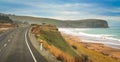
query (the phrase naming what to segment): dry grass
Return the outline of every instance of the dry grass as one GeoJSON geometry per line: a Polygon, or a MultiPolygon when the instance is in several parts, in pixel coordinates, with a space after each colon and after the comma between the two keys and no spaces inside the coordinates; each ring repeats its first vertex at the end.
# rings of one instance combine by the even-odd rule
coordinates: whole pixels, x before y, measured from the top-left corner
{"type": "Polygon", "coordinates": [[[82,44],[79,42],[77,41],[80,39],[75,40],[77,39],[74,40],[72,39],[76,37],[73,37],[70,36],[68,37],[66,36],[61,36],[60,32],[57,30],[57,27],[49,25],[43,25],[41,26],[39,27],[41,28],[37,28],[37,27],[34,29],[38,29],[36,31],[32,30],[34,31],[36,35],[40,35],[38,36],[37,37],[38,41],[41,42],[40,40],[42,40],[43,44],[43,47],[54,55],[56,58],[57,59],[63,62],[118,62],[118,61],[109,57],[105,56],[100,53],[93,51],[84,47],[83,44],[82,44]],[[70,37],[72,37],[70,39],[69,37],[70,37]]]}
{"type": "Polygon", "coordinates": [[[38,38],[39,39],[44,41],[43,44],[43,45],[45,49],[50,51],[58,60],[65,62],[81,62],[80,58],[81,60],[81,57],[68,45],[70,44],[67,44],[65,40],[63,38],[55,25],[43,25],[39,26],[34,27],[33,31],[32,29],[32,33],[35,33],[38,38]]]}
{"type": "MultiPolygon", "coordinates": [[[[79,42],[73,41],[73,39],[71,39],[63,35],[68,44],[71,45],[71,48],[74,44],[74,47],[78,48],[74,50],[79,53],[79,56],[80,54],[83,58],[83,54],[85,54],[91,62],[120,62],[112,58],[106,56],[102,54],[95,51],[90,50],[86,48],[79,42]]],[[[74,48],[73,47],[73,49],[74,49],[74,48]]]]}
{"type": "MultiPolygon", "coordinates": [[[[63,62],[82,62],[80,57],[75,57],[69,54],[64,52],[57,48],[53,45],[49,45],[46,41],[43,41],[43,46],[47,51],[48,49],[50,53],[51,52],[56,58],[57,59],[63,62]]],[[[39,40],[39,42],[40,42],[40,41],[39,40]]]]}

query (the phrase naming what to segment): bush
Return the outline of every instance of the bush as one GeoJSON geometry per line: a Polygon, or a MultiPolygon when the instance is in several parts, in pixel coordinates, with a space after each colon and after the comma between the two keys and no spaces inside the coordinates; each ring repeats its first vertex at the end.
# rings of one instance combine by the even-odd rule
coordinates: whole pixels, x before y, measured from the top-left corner
{"type": "Polygon", "coordinates": [[[74,45],[72,45],[72,48],[76,50],[78,48],[74,45]]]}

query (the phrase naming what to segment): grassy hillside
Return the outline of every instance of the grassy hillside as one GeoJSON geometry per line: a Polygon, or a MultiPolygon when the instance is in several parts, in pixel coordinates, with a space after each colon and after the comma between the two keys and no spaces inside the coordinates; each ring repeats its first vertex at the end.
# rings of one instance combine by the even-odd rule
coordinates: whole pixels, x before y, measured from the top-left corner
{"type": "Polygon", "coordinates": [[[31,24],[39,24],[44,23],[53,24],[57,25],[64,24],[62,21],[54,19],[44,18],[37,17],[25,16],[9,16],[12,20],[16,21],[27,22],[31,24]]]}
{"type": "Polygon", "coordinates": [[[62,37],[60,34],[60,33],[56,28],[56,27],[48,25],[44,25],[42,26],[41,27],[41,34],[40,38],[47,41],[49,45],[50,44],[51,46],[51,44],[64,51],[65,52],[66,52],[72,55],[76,55],[76,54],[69,46],[66,42],[62,37]]]}
{"type": "Polygon", "coordinates": [[[41,24],[42,23],[53,24],[59,27],[72,28],[107,28],[108,26],[107,21],[99,19],[92,19],[78,20],[59,20],[47,18],[36,17],[26,16],[15,16],[11,15],[9,16],[12,20],[16,21],[27,22],[33,24],[41,24]]]}
{"type": "Polygon", "coordinates": [[[70,46],[63,38],[58,30],[56,26],[52,25],[39,25],[35,27],[31,30],[33,31],[31,32],[38,33],[35,35],[40,34],[37,36],[41,43],[41,39],[43,41],[43,45],[45,49],[49,50],[54,56],[56,56],[57,59],[64,62],[80,62],[81,60],[80,54],[79,56],[70,46]],[[39,32],[38,30],[39,28],[39,32]]]}

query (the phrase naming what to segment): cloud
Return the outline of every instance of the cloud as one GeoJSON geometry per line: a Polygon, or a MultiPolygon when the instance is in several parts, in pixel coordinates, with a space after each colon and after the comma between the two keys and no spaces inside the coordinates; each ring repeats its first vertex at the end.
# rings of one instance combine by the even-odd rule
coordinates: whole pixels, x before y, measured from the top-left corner
{"type": "Polygon", "coordinates": [[[13,4],[19,4],[19,6],[21,5],[22,7],[18,7],[17,9],[17,6],[13,8],[12,7],[13,11],[8,9],[3,8],[4,10],[2,12],[15,14],[20,15],[28,15],[41,17],[45,17],[57,19],[70,20],[76,20],[80,19],[93,18],[98,19],[113,20],[120,20],[120,7],[114,7],[110,8],[109,6],[107,9],[105,5],[105,7],[100,5],[101,4],[95,3],[84,3],[86,2],[82,3],[84,2],[80,3],[77,3],[73,2],[75,3],[69,2],[70,3],[65,2],[60,4],[61,1],[55,0],[53,1],[55,2],[51,3],[52,0],[29,0],[31,1],[27,0],[10,0],[4,1],[6,0],[0,0],[6,2],[13,4]],[[7,11],[4,11],[5,10],[7,11]]]}

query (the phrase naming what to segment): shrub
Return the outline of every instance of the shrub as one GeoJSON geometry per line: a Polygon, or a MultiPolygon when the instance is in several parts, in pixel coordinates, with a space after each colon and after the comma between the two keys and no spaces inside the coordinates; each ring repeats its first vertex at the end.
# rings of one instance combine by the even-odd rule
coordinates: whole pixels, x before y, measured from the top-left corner
{"type": "Polygon", "coordinates": [[[72,45],[72,48],[76,50],[78,48],[74,45],[72,45]]]}

